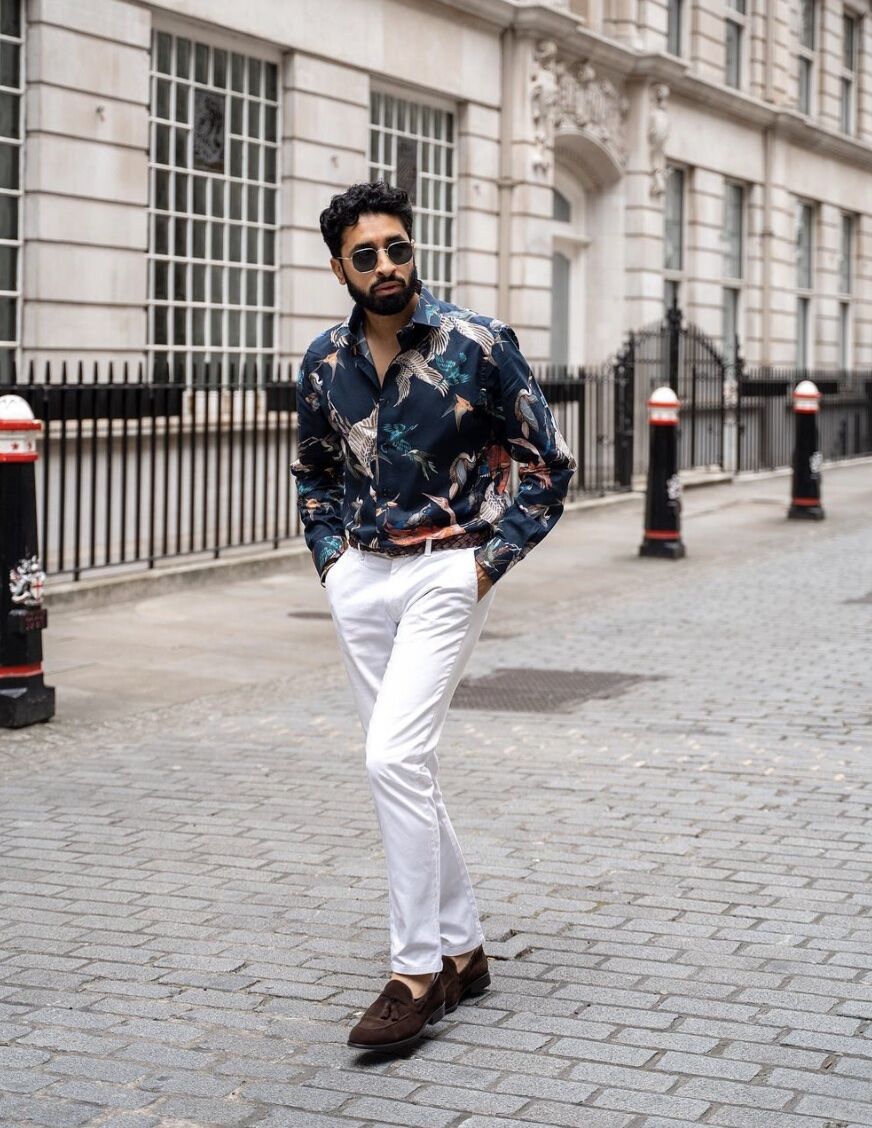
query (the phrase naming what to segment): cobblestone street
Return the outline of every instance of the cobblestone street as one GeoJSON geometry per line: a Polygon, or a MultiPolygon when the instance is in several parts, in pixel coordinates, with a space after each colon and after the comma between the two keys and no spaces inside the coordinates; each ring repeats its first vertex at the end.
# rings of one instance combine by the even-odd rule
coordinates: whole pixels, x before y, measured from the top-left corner
{"type": "Polygon", "coordinates": [[[0,1125],[105,1128],[381,1128],[519,1128],[533,1124],[589,1128],[867,1128],[872,1122],[872,464],[828,471],[823,524],[786,522],[787,477],[688,491],[683,528],[689,556],[679,563],[636,558],[642,526],[639,500],[567,514],[548,541],[499,585],[488,625],[447,724],[440,752],[440,782],[475,885],[491,962],[491,991],[465,1003],[398,1059],[361,1054],[346,1047],[347,1032],[389,976],[385,870],[359,736],[321,590],[312,568],[206,586],[113,607],[53,610],[46,638],[47,681],[58,689],[58,715],[49,725],[0,735],[0,1125]],[[620,673],[615,685],[547,712],[508,712],[475,680],[510,669],[620,673]]]}

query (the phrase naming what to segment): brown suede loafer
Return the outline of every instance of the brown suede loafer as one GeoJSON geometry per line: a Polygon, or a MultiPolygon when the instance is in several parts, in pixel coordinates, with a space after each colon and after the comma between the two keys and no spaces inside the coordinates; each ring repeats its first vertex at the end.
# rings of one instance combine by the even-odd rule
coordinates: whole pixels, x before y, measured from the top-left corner
{"type": "Polygon", "coordinates": [[[413,998],[410,988],[399,980],[390,980],[371,1006],[366,1011],[349,1035],[348,1045],[358,1049],[384,1052],[404,1049],[419,1040],[426,1025],[436,1023],[445,1016],[445,998],[441,972],[424,995],[417,999],[413,998]]]}
{"type": "Polygon", "coordinates": [[[487,958],[481,944],[473,953],[462,972],[458,971],[455,959],[450,956],[443,957],[443,969],[440,975],[444,988],[446,1013],[452,1013],[466,996],[481,995],[491,983],[487,958]]]}

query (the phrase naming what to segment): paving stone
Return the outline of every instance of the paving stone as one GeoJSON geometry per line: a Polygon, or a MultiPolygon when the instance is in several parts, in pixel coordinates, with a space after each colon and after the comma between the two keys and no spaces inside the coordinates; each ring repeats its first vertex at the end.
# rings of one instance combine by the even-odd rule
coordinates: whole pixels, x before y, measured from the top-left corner
{"type": "MultiPolygon", "coordinates": [[[[592,1128],[827,1128],[869,1125],[870,1058],[872,722],[865,708],[868,631],[852,598],[867,591],[872,532],[867,513],[869,468],[827,474],[834,519],[813,530],[779,522],[743,498],[767,496],[782,504],[783,482],[742,484],[688,503],[687,538],[700,546],[678,569],[652,569],[626,549],[639,541],[637,509],[566,517],[528,573],[513,573],[494,603],[493,638],[479,643],[468,676],[483,678],[509,666],[662,678],[636,681],[618,700],[590,699],[567,713],[450,712],[440,748],[441,781],[474,883],[491,955],[492,989],[428,1030],[423,1042],[396,1058],[357,1054],[345,1044],[348,1028],[387,979],[390,964],[384,858],[364,776],[361,735],[327,621],[314,620],[304,652],[289,619],[256,682],[96,718],[80,715],[58,669],[62,719],[3,737],[0,834],[0,1125],[56,1124],[63,1128],[163,1128],[171,1124],[280,1128],[511,1128],[527,1124],[592,1128]],[[614,537],[606,567],[589,566],[607,529],[614,537]],[[798,617],[794,594],[800,583],[808,598],[798,617]]],[[[284,575],[234,584],[142,601],[133,617],[108,608],[53,614],[53,631],[84,647],[86,632],[111,648],[123,618],[131,663],[149,651],[155,630],[180,682],[191,674],[192,607],[208,602],[213,636],[227,646],[226,608],[245,604],[247,622],[274,623],[276,591],[295,609],[324,610],[317,582],[284,575]]]]}

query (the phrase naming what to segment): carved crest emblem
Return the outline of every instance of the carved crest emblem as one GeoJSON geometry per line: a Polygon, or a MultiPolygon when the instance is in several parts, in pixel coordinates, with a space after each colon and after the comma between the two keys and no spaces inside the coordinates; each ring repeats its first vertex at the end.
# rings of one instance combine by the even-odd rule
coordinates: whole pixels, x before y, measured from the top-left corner
{"type": "Polygon", "coordinates": [[[13,603],[19,605],[27,607],[35,607],[41,605],[46,578],[37,555],[27,558],[22,559],[17,566],[10,571],[9,586],[13,603]]]}

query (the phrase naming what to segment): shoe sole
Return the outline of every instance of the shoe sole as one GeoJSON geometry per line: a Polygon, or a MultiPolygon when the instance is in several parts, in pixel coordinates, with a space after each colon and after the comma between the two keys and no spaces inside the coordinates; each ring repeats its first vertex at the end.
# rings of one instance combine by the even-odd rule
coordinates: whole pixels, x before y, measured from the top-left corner
{"type": "Polygon", "coordinates": [[[456,1004],[448,1009],[447,1013],[453,1013],[464,999],[470,996],[477,996],[483,994],[487,989],[492,981],[488,971],[485,973],[470,983],[461,993],[456,1004]]]}
{"type": "Polygon", "coordinates": [[[405,1039],[396,1042],[380,1044],[362,1043],[348,1041],[347,1046],[373,1052],[391,1053],[412,1046],[420,1040],[424,1032],[424,1026],[434,1024],[442,1020],[445,1016],[446,1010],[443,1004],[429,1017],[419,1032],[405,1039]]]}

